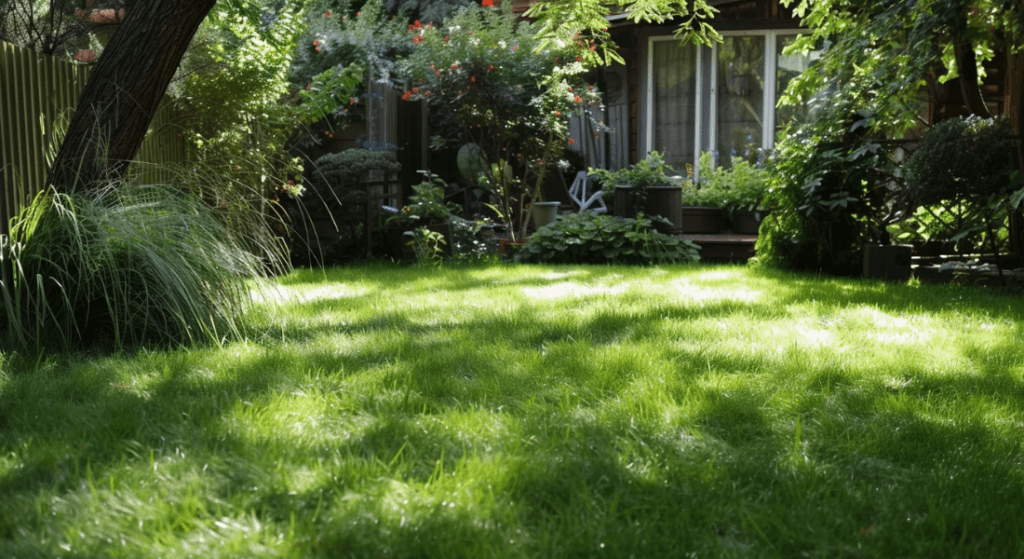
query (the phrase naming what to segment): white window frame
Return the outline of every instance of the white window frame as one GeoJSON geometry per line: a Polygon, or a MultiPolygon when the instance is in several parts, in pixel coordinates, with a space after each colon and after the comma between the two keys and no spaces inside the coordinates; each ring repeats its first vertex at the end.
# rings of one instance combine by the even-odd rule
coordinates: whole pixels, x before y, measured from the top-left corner
{"type": "MultiPolygon", "coordinates": [[[[654,99],[653,63],[653,47],[655,42],[670,41],[680,41],[669,34],[669,36],[653,36],[648,38],[647,59],[647,77],[645,106],[645,147],[648,154],[655,149],[654,144],[653,107],[654,99]]],[[[694,119],[694,161],[698,162],[701,151],[701,132],[704,120],[703,103],[704,75],[702,47],[695,45],[688,45],[688,47],[696,50],[695,114],[694,119]]]]}
{"type": "MultiPolygon", "coordinates": [[[[710,49],[710,67],[705,74],[704,54],[707,47],[688,45],[688,48],[697,49],[697,64],[695,126],[694,133],[696,140],[695,145],[694,162],[699,161],[701,152],[713,149],[717,144],[717,81],[718,67],[717,63],[718,45],[716,42],[710,49]],[[710,96],[707,115],[703,110],[704,100],[705,79],[709,80],[708,89],[710,96]],[[703,144],[701,133],[706,119],[709,124],[707,141],[703,144]]],[[[765,42],[764,67],[764,84],[762,114],[762,130],[761,147],[767,150],[773,149],[775,141],[776,107],[779,92],[776,91],[778,64],[778,38],[782,36],[804,34],[807,30],[795,29],[763,29],[759,30],[729,31],[720,32],[724,37],[747,36],[761,36],[765,42]]],[[[654,105],[653,49],[655,42],[666,41],[679,41],[672,36],[659,35],[648,37],[647,55],[647,76],[645,106],[645,146],[647,154],[654,149],[654,105]]]]}

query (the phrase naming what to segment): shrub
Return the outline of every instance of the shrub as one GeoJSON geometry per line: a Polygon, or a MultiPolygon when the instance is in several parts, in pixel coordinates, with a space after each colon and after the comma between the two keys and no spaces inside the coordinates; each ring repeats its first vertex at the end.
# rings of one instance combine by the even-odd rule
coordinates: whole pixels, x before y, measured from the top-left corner
{"type": "Polygon", "coordinates": [[[657,231],[653,228],[651,220],[641,215],[634,219],[584,212],[559,217],[556,222],[540,228],[533,234],[516,255],[516,260],[522,262],[640,264],[686,262],[699,261],[698,247],[692,243],[657,231]]]}
{"type": "Polygon", "coordinates": [[[952,240],[972,237],[979,241],[984,240],[999,262],[999,230],[1004,228],[1009,211],[1019,204],[1019,195],[1016,203],[1010,203],[1011,193],[1020,187],[1019,181],[1014,179],[1014,147],[1009,119],[1002,117],[988,119],[972,116],[941,121],[925,133],[918,148],[905,165],[907,192],[937,222],[958,229],[952,240]],[[934,207],[949,209],[945,214],[934,211],[934,207]]]}
{"type": "Polygon", "coordinates": [[[756,247],[758,262],[781,268],[812,270],[841,275],[854,275],[862,272],[863,245],[888,242],[887,225],[903,213],[898,190],[894,189],[893,174],[895,165],[886,149],[869,132],[872,115],[856,113],[843,127],[832,127],[828,121],[807,126],[788,136],[777,145],[772,169],[772,184],[766,202],[770,215],[762,225],[756,247]]]}
{"type": "Polygon", "coordinates": [[[363,180],[382,179],[399,171],[402,166],[385,153],[361,149],[351,149],[343,152],[328,154],[318,158],[306,173],[306,187],[302,197],[288,196],[282,203],[286,210],[290,224],[289,243],[293,263],[298,264],[327,264],[353,258],[360,253],[358,240],[364,235],[366,194],[362,186],[363,180]]]}

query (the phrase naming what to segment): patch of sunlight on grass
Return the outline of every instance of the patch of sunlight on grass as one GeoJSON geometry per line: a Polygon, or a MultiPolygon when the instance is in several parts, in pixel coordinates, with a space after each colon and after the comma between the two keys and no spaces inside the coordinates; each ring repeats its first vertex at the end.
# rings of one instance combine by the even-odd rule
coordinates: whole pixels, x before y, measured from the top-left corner
{"type": "Polygon", "coordinates": [[[722,269],[699,272],[693,275],[694,281],[707,281],[711,280],[720,281],[742,281],[746,275],[745,269],[734,267],[730,269],[722,269]]]}
{"type": "Polygon", "coordinates": [[[760,301],[763,296],[763,292],[743,285],[731,284],[718,287],[705,286],[698,284],[700,273],[698,277],[678,279],[669,284],[669,291],[675,293],[680,300],[692,300],[702,303],[718,301],[725,301],[745,303],[754,303],[760,301]]]}
{"type": "Polygon", "coordinates": [[[570,282],[561,282],[542,287],[525,287],[520,290],[527,297],[533,299],[559,299],[587,297],[601,295],[616,295],[624,293],[627,289],[627,285],[609,285],[604,282],[589,284],[570,282]]]}
{"type": "Polygon", "coordinates": [[[350,406],[339,398],[323,395],[307,394],[301,390],[292,393],[264,396],[253,401],[239,400],[218,419],[214,429],[222,436],[239,442],[248,447],[278,450],[285,454],[301,451],[313,451],[325,447],[334,447],[359,440],[377,425],[378,421],[373,415],[350,413],[350,406]]]}
{"type": "Polygon", "coordinates": [[[324,300],[335,300],[362,297],[367,295],[370,291],[368,287],[339,284],[327,284],[313,287],[305,286],[300,288],[294,287],[289,287],[287,293],[299,302],[308,302],[324,300]]]}

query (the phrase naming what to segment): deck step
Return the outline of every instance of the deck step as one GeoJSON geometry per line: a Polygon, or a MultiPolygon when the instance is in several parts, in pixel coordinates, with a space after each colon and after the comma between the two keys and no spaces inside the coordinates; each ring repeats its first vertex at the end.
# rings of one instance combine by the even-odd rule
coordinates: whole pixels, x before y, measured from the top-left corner
{"type": "Polygon", "coordinates": [[[715,262],[745,262],[755,255],[755,244],[757,239],[757,235],[717,234],[681,234],[680,238],[693,242],[700,246],[700,254],[702,261],[715,262]]]}

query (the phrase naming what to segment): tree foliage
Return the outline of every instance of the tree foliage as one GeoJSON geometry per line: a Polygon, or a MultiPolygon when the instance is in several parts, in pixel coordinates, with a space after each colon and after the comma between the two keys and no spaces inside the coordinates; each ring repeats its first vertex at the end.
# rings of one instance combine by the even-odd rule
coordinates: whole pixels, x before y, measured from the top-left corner
{"type": "Polygon", "coordinates": [[[792,81],[779,103],[810,105],[809,118],[788,128],[776,147],[773,188],[768,200],[773,214],[761,231],[757,247],[759,260],[775,265],[853,274],[859,270],[863,244],[887,242],[886,225],[914,212],[913,203],[884,139],[897,138],[927,123],[922,117],[922,93],[938,94],[940,85],[956,77],[969,112],[988,117],[981,89],[985,63],[999,51],[1018,52],[1022,49],[1021,19],[1024,10],[1019,3],[1002,0],[909,0],[869,2],[846,0],[784,0],[811,32],[799,37],[786,52],[805,52],[821,48],[821,59],[792,81]]]}
{"type": "Polygon", "coordinates": [[[584,47],[579,54],[590,64],[624,62],[619,55],[609,33],[607,16],[611,13],[624,12],[629,20],[636,23],[662,23],[668,21],[680,21],[675,35],[681,40],[708,45],[721,40],[720,34],[711,26],[710,21],[717,11],[705,0],[537,0],[526,13],[527,17],[535,18],[538,23],[538,49],[563,48],[577,44],[584,47]]]}
{"type": "Polygon", "coordinates": [[[972,113],[989,116],[980,98],[980,80],[984,75],[983,63],[993,57],[999,48],[1018,53],[1024,48],[1024,7],[1014,0],[911,0],[872,2],[859,2],[848,0],[782,0],[811,32],[800,37],[788,48],[788,52],[808,52],[819,46],[824,47],[820,60],[792,82],[779,104],[801,104],[818,97],[819,119],[827,119],[840,126],[853,110],[867,109],[876,114],[871,124],[890,136],[897,136],[920,124],[919,94],[924,90],[935,92],[939,84],[958,76],[972,113]]]}
{"type": "Polygon", "coordinates": [[[460,11],[441,26],[417,22],[407,27],[406,41],[417,48],[403,63],[403,75],[410,81],[406,99],[424,99],[440,118],[434,120],[443,136],[437,141],[458,144],[472,142],[482,149],[487,161],[484,167],[488,187],[498,199],[501,214],[513,225],[514,234],[522,236],[525,220],[524,205],[537,197],[547,168],[561,157],[567,144],[569,115],[589,103],[600,102],[596,91],[581,79],[585,67],[574,48],[540,50],[533,25],[518,18],[509,11],[477,7],[460,11]]]}
{"type": "Polygon", "coordinates": [[[122,18],[128,0],[94,0],[88,3],[89,9],[82,9],[84,3],[80,0],[4,0],[0,5],[0,40],[31,49],[42,54],[69,57],[77,50],[95,45],[96,41],[90,41],[90,33],[97,24],[90,22],[87,16],[93,10],[109,10],[115,20],[122,18]]]}

